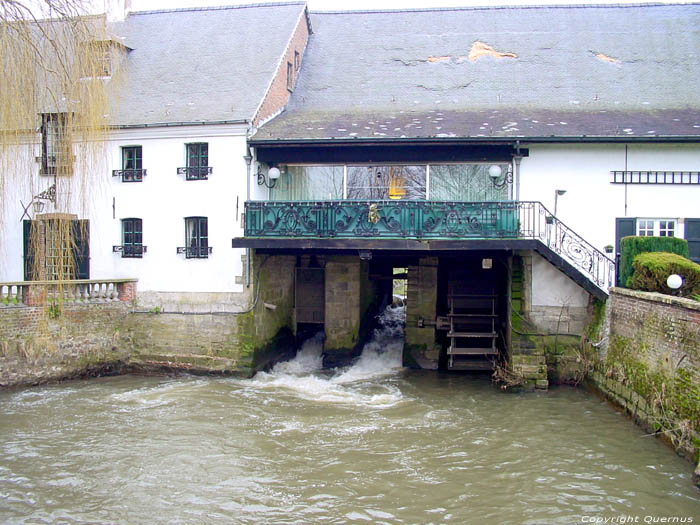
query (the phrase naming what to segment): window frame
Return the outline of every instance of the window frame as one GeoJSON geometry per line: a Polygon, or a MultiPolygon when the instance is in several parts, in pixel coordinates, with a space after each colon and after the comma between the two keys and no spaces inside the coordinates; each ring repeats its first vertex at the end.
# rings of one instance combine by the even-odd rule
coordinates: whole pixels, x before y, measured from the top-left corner
{"type": "Polygon", "coordinates": [[[113,176],[121,176],[123,182],[142,182],[147,170],[143,169],[143,149],[141,145],[121,146],[122,170],[113,170],[113,176]],[[133,158],[128,158],[129,152],[133,152],[133,158]],[[133,167],[129,167],[129,162],[133,162],[133,167]]]}
{"type": "Polygon", "coordinates": [[[676,237],[679,231],[678,227],[679,223],[678,219],[674,218],[645,218],[636,218],[636,236],[676,237]]]}
{"type": "Polygon", "coordinates": [[[132,217],[121,219],[122,237],[121,258],[142,258],[144,253],[146,252],[146,248],[143,244],[143,221],[141,218],[132,217]]]}
{"type": "Polygon", "coordinates": [[[66,130],[68,117],[66,113],[42,113],[41,136],[41,175],[72,175],[72,154],[69,143],[67,145],[67,135],[66,130]],[[61,150],[66,150],[62,153],[66,158],[66,163],[65,170],[59,170],[59,161],[63,160],[61,150]]]}
{"type": "Polygon", "coordinates": [[[177,170],[178,174],[185,174],[187,180],[207,180],[209,175],[213,171],[211,166],[209,166],[209,142],[193,142],[185,144],[186,166],[177,170]],[[193,158],[195,161],[193,164],[193,158]]]}
{"type": "Polygon", "coordinates": [[[186,259],[197,258],[207,258],[212,251],[209,245],[208,222],[208,217],[202,216],[185,217],[185,244],[184,251],[186,259]],[[206,231],[202,233],[203,228],[206,231]]]}

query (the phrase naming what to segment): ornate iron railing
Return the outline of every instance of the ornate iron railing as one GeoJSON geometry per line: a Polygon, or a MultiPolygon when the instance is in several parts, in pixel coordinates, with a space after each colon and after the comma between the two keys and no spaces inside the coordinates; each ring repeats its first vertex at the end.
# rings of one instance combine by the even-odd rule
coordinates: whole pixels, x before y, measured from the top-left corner
{"type": "Polygon", "coordinates": [[[539,201],[467,202],[409,201],[364,201],[340,200],[336,201],[254,201],[246,202],[245,237],[265,238],[356,238],[429,240],[434,239],[536,239],[579,269],[600,288],[605,289],[612,284],[615,264],[612,260],[551,214],[539,201]]]}
{"type": "Polygon", "coordinates": [[[186,175],[186,180],[207,180],[209,175],[213,174],[213,167],[188,166],[189,167],[177,167],[177,175],[186,175]]]}
{"type": "Polygon", "coordinates": [[[212,247],[196,247],[176,247],[177,254],[185,254],[186,258],[208,258],[209,255],[212,254],[212,247]]]}
{"type": "Polygon", "coordinates": [[[122,182],[142,182],[144,177],[148,174],[146,169],[122,169],[120,170],[112,170],[112,177],[121,177],[122,182]]]}
{"type": "Polygon", "coordinates": [[[136,245],[133,244],[129,245],[113,245],[113,253],[121,253],[123,258],[142,258],[147,251],[147,246],[141,245],[136,245]]]}

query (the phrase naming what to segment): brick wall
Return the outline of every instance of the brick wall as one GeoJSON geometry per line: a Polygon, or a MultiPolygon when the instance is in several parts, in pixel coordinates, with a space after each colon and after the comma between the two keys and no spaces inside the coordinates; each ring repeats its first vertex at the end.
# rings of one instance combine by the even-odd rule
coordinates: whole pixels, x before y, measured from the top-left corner
{"type": "Polygon", "coordinates": [[[292,90],[299,75],[302,61],[309,36],[309,28],[306,9],[304,10],[298,20],[297,25],[268,90],[253,120],[253,127],[256,127],[283,109],[287,102],[291,92],[288,88],[287,79],[287,64],[292,63],[292,90]],[[295,64],[295,55],[297,58],[295,64]]]}
{"type": "Polygon", "coordinates": [[[625,338],[640,349],[639,355],[648,365],[661,368],[668,373],[674,372],[677,367],[700,371],[700,302],[656,293],[641,292],[614,287],[611,292],[607,307],[607,312],[610,337],[625,338]]]}
{"type": "Polygon", "coordinates": [[[124,302],[112,302],[101,304],[66,304],[50,310],[44,306],[20,306],[0,307],[0,386],[10,386],[24,384],[37,384],[87,373],[92,369],[113,369],[127,360],[130,350],[130,342],[122,337],[121,328],[125,319],[129,315],[130,305],[124,302]]]}

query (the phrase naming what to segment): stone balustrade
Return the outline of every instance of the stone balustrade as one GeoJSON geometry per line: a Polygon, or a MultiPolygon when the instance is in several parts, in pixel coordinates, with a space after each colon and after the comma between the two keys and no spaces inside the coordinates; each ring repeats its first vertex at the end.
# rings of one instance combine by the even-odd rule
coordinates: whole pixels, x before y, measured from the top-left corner
{"type": "Polygon", "coordinates": [[[7,307],[38,306],[48,303],[62,302],[67,303],[82,304],[105,303],[116,301],[130,301],[135,299],[137,279],[91,279],[89,280],[40,281],[0,282],[0,308],[7,307]]]}

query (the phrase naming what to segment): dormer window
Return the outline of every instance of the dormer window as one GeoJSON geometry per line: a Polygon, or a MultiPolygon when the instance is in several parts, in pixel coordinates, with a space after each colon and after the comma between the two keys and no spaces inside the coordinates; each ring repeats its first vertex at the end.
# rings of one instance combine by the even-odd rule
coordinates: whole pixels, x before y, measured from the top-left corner
{"type": "Polygon", "coordinates": [[[83,52],[80,58],[81,78],[100,78],[111,77],[114,73],[119,61],[119,56],[125,56],[131,49],[120,42],[112,39],[95,41],[84,44],[82,50],[83,52]]]}
{"type": "Polygon", "coordinates": [[[42,115],[42,123],[41,132],[42,138],[41,175],[70,175],[72,171],[73,155],[72,157],[71,145],[67,131],[68,127],[67,119],[68,115],[64,113],[52,113],[42,115]]]}

